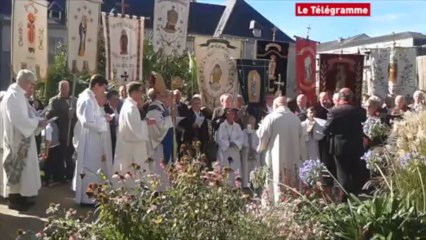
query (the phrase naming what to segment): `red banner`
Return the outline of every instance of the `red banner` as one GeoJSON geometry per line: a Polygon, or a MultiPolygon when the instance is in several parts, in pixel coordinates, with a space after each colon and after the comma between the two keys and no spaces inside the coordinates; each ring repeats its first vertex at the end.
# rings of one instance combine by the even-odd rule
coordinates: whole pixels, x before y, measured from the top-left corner
{"type": "Polygon", "coordinates": [[[317,99],[316,98],[316,43],[317,42],[302,38],[296,37],[296,71],[297,87],[299,91],[306,95],[308,99],[308,103],[312,105],[316,103],[317,99]]]}

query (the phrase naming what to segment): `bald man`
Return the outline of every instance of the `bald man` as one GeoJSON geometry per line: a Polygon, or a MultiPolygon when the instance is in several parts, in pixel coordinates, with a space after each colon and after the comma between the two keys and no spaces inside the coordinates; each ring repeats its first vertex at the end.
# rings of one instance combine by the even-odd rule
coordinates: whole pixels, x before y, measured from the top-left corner
{"type": "Polygon", "coordinates": [[[47,115],[47,118],[58,117],[56,121],[57,125],[58,125],[61,151],[65,165],[65,170],[59,169],[54,169],[64,175],[63,181],[72,181],[74,173],[75,164],[72,157],[74,153],[74,148],[72,144],[73,132],[74,127],[77,121],[77,117],[75,112],[77,99],[70,95],[70,84],[67,80],[63,80],[59,82],[58,89],[59,94],[53,97],[49,100],[47,115]]]}
{"type": "Polygon", "coordinates": [[[266,182],[270,200],[276,203],[280,201],[281,191],[279,183],[283,183],[292,187],[299,187],[298,176],[294,169],[299,169],[303,161],[306,160],[305,145],[301,123],[298,117],[293,114],[287,107],[287,102],[285,97],[278,97],[273,102],[273,111],[265,117],[258,129],[257,133],[260,139],[258,148],[258,152],[265,152],[265,161],[267,165],[272,171],[272,175],[268,179],[274,180],[266,182]]]}
{"type": "MultiPolygon", "coordinates": [[[[330,153],[333,155],[336,168],[337,179],[343,187],[348,193],[358,194],[362,187],[361,176],[362,168],[361,157],[364,151],[363,142],[363,130],[362,125],[366,118],[366,114],[363,113],[360,108],[353,105],[353,93],[349,88],[344,88],[339,91],[338,105],[330,110],[330,117],[324,129],[324,134],[330,138],[331,142],[330,153]]],[[[347,196],[342,192],[339,199],[345,203],[347,196]]]]}

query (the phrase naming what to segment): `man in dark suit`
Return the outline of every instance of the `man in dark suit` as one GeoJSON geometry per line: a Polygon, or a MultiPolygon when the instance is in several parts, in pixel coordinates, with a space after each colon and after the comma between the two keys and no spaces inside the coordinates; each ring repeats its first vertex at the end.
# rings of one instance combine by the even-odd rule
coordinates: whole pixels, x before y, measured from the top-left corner
{"type": "MultiPolygon", "coordinates": [[[[319,141],[319,149],[320,159],[324,164],[329,172],[334,176],[336,176],[336,168],[333,156],[329,153],[330,147],[330,140],[329,136],[325,136],[324,138],[319,141]]],[[[319,95],[319,102],[316,107],[316,112],[315,117],[320,119],[327,120],[332,103],[330,97],[330,95],[326,92],[321,92],[319,95]]],[[[334,180],[330,177],[325,177],[324,181],[327,187],[327,191],[331,191],[331,188],[334,184],[334,180]]]]}
{"type": "Polygon", "coordinates": [[[108,92],[106,96],[107,98],[107,104],[105,104],[104,109],[105,113],[112,115],[113,115],[113,120],[109,122],[110,129],[111,135],[111,139],[112,153],[113,159],[114,157],[116,144],[118,125],[119,114],[121,109],[121,102],[119,98],[119,95],[117,91],[112,90],[108,92]]]}
{"type": "Polygon", "coordinates": [[[189,110],[188,105],[181,101],[181,92],[177,89],[173,91],[173,94],[176,111],[177,117],[179,117],[183,118],[178,124],[176,128],[176,139],[178,147],[179,150],[181,145],[181,144],[185,142],[190,143],[190,139],[185,139],[185,132],[187,131],[191,131],[190,111],[189,110]]]}
{"type": "Polygon", "coordinates": [[[53,117],[59,117],[56,121],[59,131],[60,144],[64,158],[65,165],[66,165],[64,174],[67,181],[71,181],[73,179],[75,164],[73,159],[74,149],[72,142],[73,132],[74,127],[77,121],[76,112],[75,114],[76,104],[76,98],[70,95],[70,83],[66,80],[62,80],[59,84],[59,95],[52,97],[49,101],[48,108],[46,116],[49,119],[53,117]]]}
{"type": "MultiPolygon", "coordinates": [[[[358,194],[362,188],[361,183],[361,169],[360,158],[364,152],[363,141],[363,133],[362,124],[366,119],[366,115],[363,114],[359,107],[353,106],[353,94],[351,90],[347,88],[344,88],[339,91],[339,100],[338,105],[333,108],[330,112],[330,117],[325,127],[324,132],[325,136],[329,135],[331,140],[330,153],[334,156],[337,172],[337,179],[343,187],[348,193],[358,194]]],[[[341,193],[341,201],[346,201],[347,197],[345,194],[341,193]]]]}
{"type": "Polygon", "coordinates": [[[200,153],[205,153],[207,144],[209,141],[209,132],[207,118],[201,111],[201,99],[199,95],[194,95],[191,101],[191,106],[189,110],[189,118],[188,116],[190,128],[191,129],[187,129],[184,134],[185,134],[184,139],[191,143],[195,141],[201,141],[200,153]],[[203,119],[200,125],[200,122],[197,123],[197,119],[203,119]]]}

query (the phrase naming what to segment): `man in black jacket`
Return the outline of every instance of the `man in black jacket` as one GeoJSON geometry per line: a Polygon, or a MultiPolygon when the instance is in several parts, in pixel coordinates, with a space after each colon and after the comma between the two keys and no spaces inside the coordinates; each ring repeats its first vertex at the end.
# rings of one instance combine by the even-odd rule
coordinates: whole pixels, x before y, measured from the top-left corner
{"type": "MultiPolygon", "coordinates": [[[[337,179],[343,187],[348,193],[358,194],[362,188],[361,183],[361,169],[360,158],[364,152],[363,141],[363,133],[362,124],[366,119],[366,115],[362,113],[359,107],[353,106],[353,94],[351,90],[347,88],[344,88],[339,91],[339,98],[338,105],[333,108],[330,112],[330,117],[326,125],[324,132],[325,136],[329,135],[331,140],[330,152],[334,157],[337,173],[337,179]]],[[[347,197],[345,194],[341,194],[341,201],[346,201],[347,197]]]]}

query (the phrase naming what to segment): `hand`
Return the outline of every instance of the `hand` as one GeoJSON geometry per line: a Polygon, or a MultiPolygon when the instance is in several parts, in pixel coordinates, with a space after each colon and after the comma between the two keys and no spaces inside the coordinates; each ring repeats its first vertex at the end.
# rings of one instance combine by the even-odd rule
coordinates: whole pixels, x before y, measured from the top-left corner
{"type": "Polygon", "coordinates": [[[46,119],[42,119],[44,120],[39,120],[38,127],[41,128],[45,128],[47,126],[48,122],[48,120],[46,119]]]}
{"type": "Polygon", "coordinates": [[[113,120],[113,116],[109,115],[111,114],[106,114],[105,117],[106,121],[109,122],[113,120]]]}
{"type": "Polygon", "coordinates": [[[152,125],[156,123],[156,120],[152,118],[147,118],[146,120],[148,125],[152,125]]]}

